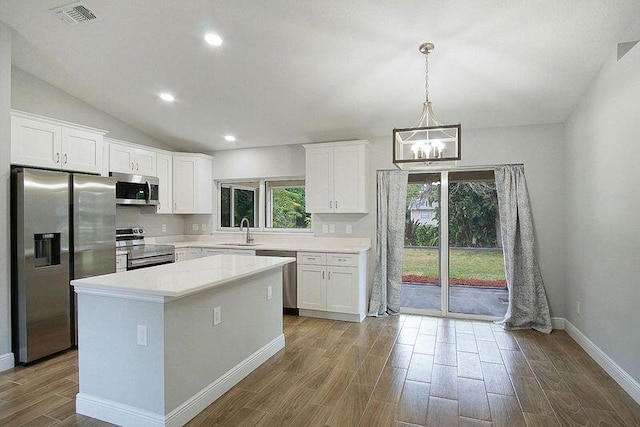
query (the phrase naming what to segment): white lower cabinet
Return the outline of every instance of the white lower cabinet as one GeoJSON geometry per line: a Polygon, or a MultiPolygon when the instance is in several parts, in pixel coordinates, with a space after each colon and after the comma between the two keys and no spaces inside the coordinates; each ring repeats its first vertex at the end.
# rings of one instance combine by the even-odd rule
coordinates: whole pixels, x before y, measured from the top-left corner
{"type": "Polygon", "coordinates": [[[297,270],[298,282],[297,286],[298,306],[301,311],[301,315],[332,318],[339,320],[360,321],[365,317],[366,266],[366,253],[356,254],[333,253],[297,252],[297,270]]]}
{"type": "Polygon", "coordinates": [[[231,249],[206,248],[196,247],[187,247],[185,248],[179,248],[175,249],[175,260],[176,262],[223,254],[234,255],[255,256],[255,250],[231,249]]]}
{"type": "Polygon", "coordinates": [[[121,255],[116,255],[116,272],[123,272],[127,270],[127,257],[126,253],[121,255]]]}
{"type": "Polygon", "coordinates": [[[187,259],[187,248],[178,248],[176,249],[175,250],[175,262],[179,262],[184,261],[187,259]]]}

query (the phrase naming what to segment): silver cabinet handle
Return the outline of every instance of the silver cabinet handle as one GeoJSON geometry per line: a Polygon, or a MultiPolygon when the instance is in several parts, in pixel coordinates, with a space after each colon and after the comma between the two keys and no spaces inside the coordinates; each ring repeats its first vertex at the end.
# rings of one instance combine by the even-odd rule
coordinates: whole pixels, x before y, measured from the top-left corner
{"type": "Polygon", "coordinates": [[[335,260],[342,262],[344,262],[348,260],[345,258],[338,258],[335,260]]]}
{"type": "Polygon", "coordinates": [[[64,164],[67,164],[68,162],[68,154],[65,153],[64,156],[64,164]]]}
{"type": "Polygon", "coordinates": [[[140,170],[139,169],[139,163],[136,163],[136,171],[140,170]]]}
{"type": "Polygon", "coordinates": [[[134,168],[134,164],[135,163],[131,162],[131,169],[133,172],[134,168]]]}
{"type": "Polygon", "coordinates": [[[174,210],[177,210],[177,202],[174,202],[174,210]]]}
{"type": "Polygon", "coordinates": [[[336,199],[335,208],[338,209],[338,202],[336,199]]]}
{"type": "Polygon", "coordinates": [[[322,274],[322,278],[325,279],[325,273],[323,270],[322,274]]]}
{"type": "Polygon", "coordinates": [[[330,208],[333,208],[333,201],[330,201],[330,208]]]}
{"type": "Polygon", "coordinates": [[[60,161],[60,153],[56,153],[56,158],[55,163],[59,163],[60,161]]]}
{"type": "Polygon", "coordinates": [[[331,271],[328,271],[328,279],[331,280],[331,271]]]}

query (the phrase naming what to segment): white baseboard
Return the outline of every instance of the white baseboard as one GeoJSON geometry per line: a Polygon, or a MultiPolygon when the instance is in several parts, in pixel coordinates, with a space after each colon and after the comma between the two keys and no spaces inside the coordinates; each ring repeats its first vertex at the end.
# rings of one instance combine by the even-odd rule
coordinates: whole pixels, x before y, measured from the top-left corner
{"type": "Polygon", "coordinates": [[[199,392],[168,414],[165,418],[165,426],[181,426],[185,424],[248,375],[285,346],[285,339],[284,334],[282,334],[244,360],[199,392]]]}
{"type": "Polygon", "coordinates": [[[640,383],[631,376],[583,333],[570,322],[563,318],[554,318],[553,320],[555,329],[555,319],[562,320],[562,328],[558,327],[557,329],[563,329],[612,377],[636,402],[640,404],[640,383]]]}
{"type": "Polygon", "coordinates": [[[565,323],[566,319],[565,318],[557,317],[553,317],[551,318],[552,324],[552,328],[555,329],[560,330],[564,330],[565,328],[565,323]]]}
{"type": "Polygon", "coordinates": [[[285,338],[282,334],[261,348],[224,374],[202,390],[197,393],[167,415],[155,413],[109,400],[81,393],[76,396],[76,412],[80,414],[123,426],[181,426],[185,424],[258,367],[285,346],[285,338]]]}
{"type": "Polygon", "coordinates": [[[5,353],[7,354],[0,355],[0,372],[10,369],[12,369],[15,365],[15,361],[13,353],[5,353]]]}
{"type": "Polygon", "coordinates": [[[163,415],[148,411],[135,407],[83,393],[76,394],[76,413],[80,414],[122,426],[164,426],[164,419],[163,415]]]}

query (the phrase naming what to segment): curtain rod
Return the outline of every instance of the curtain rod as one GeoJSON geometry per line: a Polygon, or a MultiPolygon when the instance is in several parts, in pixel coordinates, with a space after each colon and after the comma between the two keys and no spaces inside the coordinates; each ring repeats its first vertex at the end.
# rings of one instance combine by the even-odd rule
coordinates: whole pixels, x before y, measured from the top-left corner
{"type": "MultiPolygon", "coordinates": [[[[436,173],[444,171],[451,171],[478,170],[483,170],[494,169],[500,166],[524,166],[524,163],[502,163],[504,164],[484,165],[468,165],[456,167],[438,169],[437,166],[432,166],[422,170],[418,169],[407,171],[410,173],[436,173]]],[[[380,171],[385,171],[398,170],[400,169],[377,169],[380,171]]]]}

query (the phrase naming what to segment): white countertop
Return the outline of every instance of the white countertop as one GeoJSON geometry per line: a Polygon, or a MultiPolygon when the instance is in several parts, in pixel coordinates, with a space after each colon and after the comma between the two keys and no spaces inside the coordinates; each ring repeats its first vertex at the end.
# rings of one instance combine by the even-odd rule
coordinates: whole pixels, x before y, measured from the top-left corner
{"type": "Polygon", "coordinates": [[[218,286],[293,262],[296,258],[280,257],[253,257],[234,255],[219,255],[208,257],[124,272],[104,275],[71,281],[71,285],[75,287],[76,292],[102,293],[107,295],[124,297],[161,297],[161,299],[174,299],[218,286]]]}

